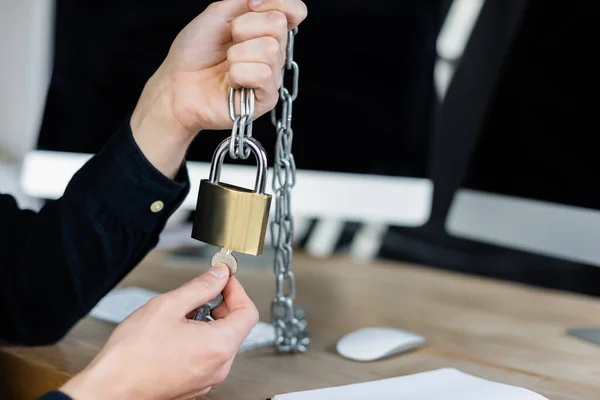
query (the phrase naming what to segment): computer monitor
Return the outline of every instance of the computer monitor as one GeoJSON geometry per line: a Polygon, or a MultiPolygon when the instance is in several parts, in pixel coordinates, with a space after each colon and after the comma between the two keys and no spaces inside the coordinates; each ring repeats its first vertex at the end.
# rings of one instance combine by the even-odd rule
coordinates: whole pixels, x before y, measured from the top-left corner
{"type": "MultiPolygon", "coordinates": [[[[332,2],[308,2],[311,12],[299,31],[295,45],[295,59],[300,67],[299,95],[294,105],[294,153],[299,170],[293,194],[292,211],[297,217],[315,218],[325,224],[321,232],[330,236],[339,233],[344,221],[358,222],[368,227],[384,225],[419,226],[428,221],[434,185],[429,178],[430,110],[434,100],[432,73],[435,56],[435,39],[424,26],[435,21],[437,11],[428,4],[375,4],[332,2]],[[379,55],[390,53],[389,42],[381,39],[391,37],[402,56],[385,58],[385,70],[394,75],[383,77],[379,55]],[[342,6],[346,17],[338,18],[342,6]],[[410,22],[399,25],[398,17],[410,22]]],[[[36,197],[53,198],[60,196],[74,172],[107,141],[109,136],[132,109],[144,83],[160,63],[178,31],[207,5],[208,1],[145,2],[137,6],[112,2],[95,5],[69,0],[58,0],[57,6],[55,63],[37,150],[27,155],[24,166],[23,185],[26,192],[36,197]]],[[[199,181],[207,176],[213,151],[228,132],[202,132],[187,153],[192,189],[182,206],[194,211],[199,181]]],[[[255,171],[252,158],[245,162],[226,161],[222,176],[226,182],[247,186],[253,184],[255,171]]],[[[267,115],[255,121],[254,136],[265,146],[271,163],[275,144],[275,130],[267,115]]]]}
{"type": "MultiPolygon", "coordinates": [[[[580,264],[600,266],[600,190],[596,182],[598,166],[598,148],[596,144],[598,73],[594,61],[597,50],[597,13],[592,2],[580,1],[571,2],[567,8],[555,2],[533,0],[523,2],[517,18],[509,19],[507,25],[496,24],[495,28],[508,29],[502,40],[492,45],[495,57],[483,58],[477,53],[484,48],[491,49],[488,37],[476,29],[449,93],[454,90],[453,100],[445,111],[449,116],[445,128],[466,138],[464,145],[472,148],[471,157],[448,214],[446,229],[453,236],[538,254],[580,264]]],[[[481,21],[481,29],[491,23],[481,21]]]]}

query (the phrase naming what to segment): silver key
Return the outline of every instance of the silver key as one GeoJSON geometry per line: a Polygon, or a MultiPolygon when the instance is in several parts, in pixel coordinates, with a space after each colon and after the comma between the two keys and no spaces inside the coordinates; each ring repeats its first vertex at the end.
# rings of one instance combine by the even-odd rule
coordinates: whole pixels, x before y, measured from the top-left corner
{"type": "MultiPolygon", "coordinates": [[[[229,268],[230,276],[234,275],[237,270],[237,261],[235,257],[231,254],[231,250],[222,248],[219,252],[214,255],[211,261],[211,266],[221,263],[225,264],[229,268]]],[[[217,297],[197,309],[195,315],[194,320],[199,321],[207,321],[210,315],[211,311],[217,307],[222,303],[223,299],[223,295],[220,293],[217,297]]]]}
{"type": "Polygon", "coordinates": [[[223,295],[220,293],[217,297],[197,309],[194,319],[197,321],[206,321],[210,315],[210,312],[221,304],[223,300],[223,295]]]}
{"type": "Polygon", "coordinates": [[[237,271],[238,264],[236,259],[230,250],[223,248],[218,252],[214,255],[211,261],[211,266],[214,266],[219,263],[222,263],[228,266],[230,272],[230,276],[234,275],[237,271]]]}

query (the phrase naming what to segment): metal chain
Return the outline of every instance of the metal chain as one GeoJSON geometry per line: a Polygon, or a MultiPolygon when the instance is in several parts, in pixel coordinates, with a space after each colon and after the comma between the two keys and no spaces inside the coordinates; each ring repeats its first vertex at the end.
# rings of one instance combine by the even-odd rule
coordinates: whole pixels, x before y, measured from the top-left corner
{"type": "Polygon", "coordinates": [[[293,251],[292,244],[294,225],[291,207],[291,192],[296,182],[296,168],[292,150],[293,133],[292,126],[292,105],[298,94],[299,68],[297,63],[293,59],[294,38],[297,33],[297,28],[289,32],[288,39],[286,64],[283,69],[284,80],[286,71],[293,73],[291,91],[282,83],[280,91],[281,114],[278,119],[276,107],[271,113],[271,119],[276,128],[277,137],[274,161],[273,190],[275,197],[275,214],[271,223],[271,237],[273,246],[275,250],[274,271],[276,278],[276,294],[271,307],[271,316],[276,334],[276,347],[279,352],[285,353],[306,352],[310,343],[304,311],[298,308],[294,310],[295,288],[294,274],[291,269],[293,251]]]}
{"type": "Polygon", "coordinates": [[[251,149],[245,143],[245,139],[252,136],[252,124],[254,117],[254,101],[255,103],[254,89],[250,88],[241,88],[237,90],[231,88],[230,88],[228,97],[230,117],[234,123],[231,135],[229,154],[232,159],[236,159],[240,158],[245,160],[251,155],[251,149]],[[240,114],[236,114],[235,105],[235,97],[236,91],[240,92],[240,114]]]}

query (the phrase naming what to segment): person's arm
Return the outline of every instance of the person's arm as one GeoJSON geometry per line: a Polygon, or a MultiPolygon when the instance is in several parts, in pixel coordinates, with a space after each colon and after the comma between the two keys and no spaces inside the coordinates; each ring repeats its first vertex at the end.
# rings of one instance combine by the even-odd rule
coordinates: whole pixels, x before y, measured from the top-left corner
{"type": "Polygon", "coordinates": [[[66,382],[57,390],[42,395],[36,400],[69,400],[194,399],[208,392],[211,388],[226,378],[241,344],[259,320],[259,314],[255,306],[235,277],[229,278],[229,268],[223,264],[218,263],[215,267],[172,291],[156,296],[119,325],[100,352],[86,368],[66,382]],[[200,322],[187,319],[186,315],[215,297],[219,293],[223,294],[223,303],[211,312],[215,321],[200,322]]]}
{"type": "MultiPolygon", "coordinates": [[[[169,215],[181,202],[189,190],[183,159],[187,146],[199,131],[232,128],[227,102],[228,86],[255,88],[255,119],[276,107],[281,82],[288,31],[295,28],[306,16],[306,7],[301,0],[225,0],[215,2],[185,28],[174,42],[165,61],[145,87],[130,124],[126,123],[105,149],[76,174],[62,198],[48,205],[38,214],[19,210],[10,196],[0,198],[0,337],[22,343],[50,343],[57,340],[81,317],[152,248],[169,215]]],[[[239,346],[259,319],[256,308],[226,266],[221,265],[173,291],[157,296],[120,324],[95,360],[59,389],[75,400],[149,398],[195,398],[226,378],[239,346]],[[212,314],[216,321],[201,322],[186,319],[189,313],[222,292],[225,300],[212,314]]]]}
{"type": "MultiPolygon", "coordinates": [[[[27,210],[20,210],[12,197],[0,194],[0,338],[11,343],[30,345],[51,344],[61,339],[76,322],[87,314],[96,303],[113,287],[156,245],[158,237],[168,218],[183,201],[189,190],[187,171],[183,163],[184,147],[179,156],[173,151],[173,158],[165,162],[152,164],[133,137],[128,118],[100,153],[96,155],[77,172],[60,199],[48,203],[37,213],[27,210]]],[[[159,139],[153,146],[163,145],[159,139]]]]}

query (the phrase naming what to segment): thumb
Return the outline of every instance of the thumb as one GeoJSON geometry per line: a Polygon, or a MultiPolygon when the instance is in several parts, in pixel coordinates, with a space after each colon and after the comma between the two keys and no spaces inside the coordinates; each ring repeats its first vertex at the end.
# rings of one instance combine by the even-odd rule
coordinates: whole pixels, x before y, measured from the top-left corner
{"type": "Polygon", "coordinates": [[[206,272],[165,295],[167,301],[173,309],[173,312],[183,315],[205,304],[216,297],[224,288],[230,275],[228,267],[224,264],[217,264],[206,272]]]}

